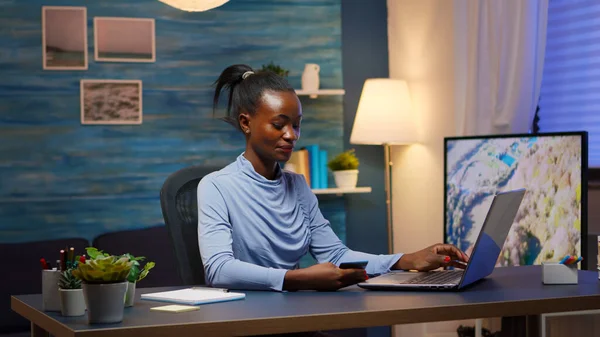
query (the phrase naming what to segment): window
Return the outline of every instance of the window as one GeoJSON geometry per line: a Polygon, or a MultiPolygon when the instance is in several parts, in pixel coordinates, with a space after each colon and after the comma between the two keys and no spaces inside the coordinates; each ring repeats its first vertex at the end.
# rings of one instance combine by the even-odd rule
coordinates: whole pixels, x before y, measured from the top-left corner
{"type": "Polygon", "coordinates": [[[549,0],[547,35],[545,57],[539,104],[539,132],[586,130],[589,134],[589,149],[588,164],[590,168],[600,168],[600,2],[595,0],[549,0]]]}

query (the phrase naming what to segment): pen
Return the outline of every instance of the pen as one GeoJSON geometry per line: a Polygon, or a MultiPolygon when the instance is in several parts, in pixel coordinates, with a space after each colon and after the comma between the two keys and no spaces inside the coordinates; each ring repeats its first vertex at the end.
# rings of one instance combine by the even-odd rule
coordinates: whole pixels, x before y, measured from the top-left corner
{"type": "Polygon", "coordinates": [[[72,268],[74,265],[74,249],[75,248],[71,247],[68,252],[68,259],[66,264],[68,269],[72,268]]]}
{"type": "Polygon", "coordinates": [[[62,263],[61,265],[61,260],[56,260],[57,268],[59,270],[61,270],[61,267],[62,263]]]}
{"type": "Polygon", "coordinates": [[[564,264],[570,257],[570,255],[566,255],[559,263],[560,264],[564,264]]]}
{"type": "Polygon", "coordinates": [[[41,258],[40,261],[41,266],[43,270],[48,269],[48,264],[47,266],[46,262],[44,258],[41,258]]]}
{"type": "Polygon", "coordinates": [[[567,264],[576,264],[580,261],[581,257],[572,256],[567,262],[567,264]]]}
{"type": "Polygon", "coordinates": [[[60,270],[66,270],[66,255],[65,250],[60,250],[60,270]]]}
{"type": "Polygon", "coordinates": [[[581,257],[577,257],[579,258],[573,263],[578,263],[582,261],[583,259],[584,258],[580,256],[581,257]]]}

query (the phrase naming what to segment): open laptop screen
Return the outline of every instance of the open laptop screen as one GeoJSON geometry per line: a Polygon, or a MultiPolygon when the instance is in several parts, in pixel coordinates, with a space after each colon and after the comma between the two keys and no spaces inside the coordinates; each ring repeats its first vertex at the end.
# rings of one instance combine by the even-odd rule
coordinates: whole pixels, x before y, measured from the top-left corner
{"type": "Polygon", "coordinates": [[[464,287],[491,274],[495,265],[522,201],[525,194],[525,188],[516,190],[498,193],[493,200],[484,222],[468,264],[461,281],[458,287],[464,287]]]}

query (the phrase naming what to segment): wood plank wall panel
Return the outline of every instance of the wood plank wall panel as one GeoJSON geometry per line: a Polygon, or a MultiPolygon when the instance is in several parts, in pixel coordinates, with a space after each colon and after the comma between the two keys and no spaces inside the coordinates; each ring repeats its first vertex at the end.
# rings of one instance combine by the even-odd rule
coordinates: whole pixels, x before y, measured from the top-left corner
{"type": "MultiPolygon", "coordinates": [[[[159,190],[169,174],[183,167],[197,164],[223,166],[234,160],[244,149],[243,138],[232,127],[213,117],[211,108],[212,84],[222,70],[230,64],[245,63],[258,67],[273,60],[290,70],[289,82],[298,89],[305,62],[321,64],[321,88],[338,88],[342,87],[340,0],[233,0],[219,8],[204,13],[190,13],[176,10],[156,0],[98,1],[75,1],[4,0],[0,13],[0,192],[0,242],[25,242],[70,237],[83,237],[91,240],[102,233],[164,225],[159,204],[159,190]],[[88,71],[46,71],[42,69],[41,7],[45,5],[87,6],[88,71]],[[133,79],[143,81],[143,124],[122,126],[80,125],[80,79],[133,79]],[[156,30],[156,63],[111,63],[94,61],[93,18],[97,16],[154,18],[156,30]]],[[[318,143],[332,155],[343,149],[343,108],[341,96],[315,98],[301,97],[305,116],[299,146],[318,143]]],[[[321,206],[323,213],[331,220],[334,230],[345,240],[345,212],[342,198],[323,197],[321,206]]]]}

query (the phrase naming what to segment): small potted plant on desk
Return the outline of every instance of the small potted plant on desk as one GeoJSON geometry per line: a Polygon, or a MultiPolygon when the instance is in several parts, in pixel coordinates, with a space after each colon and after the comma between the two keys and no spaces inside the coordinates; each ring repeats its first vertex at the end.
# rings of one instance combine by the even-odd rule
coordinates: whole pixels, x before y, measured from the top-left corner
{"type": "Polygon", "coordinates": [[[61,312],[63,316],[81,316],[85,314],[86,308],[83,292],[81,285],[81,280],[74,275],[73,272],[74,268],[69,268],[61,273],[59,280],[59,287],[61,306],[61,312]]]}
{"type": "Polygon", "coordinates": [[[134,261],[127,279],[128,283],[126,295],[125,300],[125,307],[130,307],[134,305],[135,292],[136,284],[147,276],[150,270],[155,266],[155,262],[150,261],[146,263],[142,269],[140,269],[140,261],[145,260],[145,257],[135,257],[130,254],[125,254],[124,256],[128,257],[130,261],[134,261]]]}
{"type": "Polygon", "coordinates": [[[359,170],[358,172],[359,161],[355,155],[355,149],[351,149],[341,153],[331,160],[328,164],[329,169],[333,172],[335,183],[338,188],[356,188],[358,177],[359,170]]]}
{"type": "Polygon", "coordinates": [[[105,253],[92,247],[86,248],[87,254],[90,258],[83,263],[79,263],[77,267],[73,272],[75,276],[82,280],[82,287],[87,308],[89,323],[117,323],[122,321],[123,317],[125,295],[127,288],[127,278],[134,262],[130,260],[127,256],[116,256],[105,253]]]}

